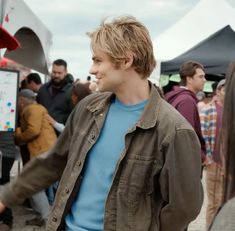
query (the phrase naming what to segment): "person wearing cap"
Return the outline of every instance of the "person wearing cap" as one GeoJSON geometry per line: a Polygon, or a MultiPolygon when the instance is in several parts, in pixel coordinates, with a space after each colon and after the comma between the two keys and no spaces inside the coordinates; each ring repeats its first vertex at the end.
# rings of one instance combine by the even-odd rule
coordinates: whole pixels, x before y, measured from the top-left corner
{"type": "Polygon", "coordinates": [[[216,90],[216,100],[212,101],[203,108],[200,112],[200,117],[202,134],[206,144],[206,159],[204,163],[206,172],[206,182],[208,201],[207,209],[206,214],[206,223],[208,229],[210,225],[219,208],[221,205],[223,197],[224,172],[222,167],[223,165],[223,156],[224,156],[219,147],[220,141],[220,132],[222,124],[222,118],[224,101],[225,93],[225,79],[222,79],[218,84],[216,90]]]}
{"type": "MultiPolygon", "coordinates": [[[[30,155],[30,160],[46,152],[53,146],[56,141],[57,137],[55,132],[53,128],[49,123],[46,117],[48,114],[46,108],[36,102],[35,97],[35,93],[28,89],[24,89],[19,92],[18,106],[20,117],[20,127],[17,128],[15,134],[15,139],[17,144],[26,144],[28,148],[30,155]]],[[[32,196],[32,206],[39,215],[34,218],[30,220],[26,221],[26,225],[36,225],[40,226],[44,225],[49,213],[49,203],[46,195],[44,191],[40,191],[32,196]]]]}

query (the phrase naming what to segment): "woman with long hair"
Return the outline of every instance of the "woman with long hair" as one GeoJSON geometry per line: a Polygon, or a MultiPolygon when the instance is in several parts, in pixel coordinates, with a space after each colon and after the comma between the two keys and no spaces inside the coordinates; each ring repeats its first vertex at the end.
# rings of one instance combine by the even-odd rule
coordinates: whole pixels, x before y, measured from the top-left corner
{"type": "Polygon", "coordinates": [[[224,204],[215,218],[210,230],[213,231],[235,231],[235,61],[229,65],[228,70],[226,74],[226,85],[224,107],[223,115],[222,132],[222,140],[221,147],[225,156],[224,158],[225,174],[224,202],[224,204]]]}

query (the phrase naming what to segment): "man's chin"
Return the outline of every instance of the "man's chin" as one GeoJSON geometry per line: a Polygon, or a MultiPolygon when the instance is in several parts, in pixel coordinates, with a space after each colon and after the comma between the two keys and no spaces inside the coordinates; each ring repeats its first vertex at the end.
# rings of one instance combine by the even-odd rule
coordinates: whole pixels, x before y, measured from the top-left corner
{"type": "Polygon", "coordinates": [[[98,92],[103,92],[107,91],[104,87],[100,86],[98,86],[96,90],[98,92]]]}
{"type": "Polygon", "coordinates": [[[56,86],[60,86],[62,82],[61,80],[55,80],[57,81],[53,80],[52,81],[52,85],[56,86]]]}

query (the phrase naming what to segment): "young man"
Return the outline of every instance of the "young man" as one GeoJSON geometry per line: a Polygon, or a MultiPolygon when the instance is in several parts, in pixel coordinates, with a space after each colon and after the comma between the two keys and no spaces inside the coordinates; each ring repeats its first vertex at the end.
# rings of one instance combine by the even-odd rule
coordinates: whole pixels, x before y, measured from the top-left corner
{"type": "Polygon", "coordinates": [[[192,126],[197,134],[201,144],[201,153],[202,163],[205,159],[205,143],[203,137],[202,137],[200,121],[197,105],[198,101],[196,97],[196,93],[202,90],[205,83],[206,82],[204,68],[200,63],[193,61],[189,61],[182,64],[179,71],[180,76],[181,80],[180,86],[176,86],[172,91],[166,94],[166,100],[174,107],[179,111],[181,115],[183,115],[192,126]]]}
{"type": "Polygon", "coordinates": [[[95,75],[100,93],[90,95],[80,102],[72,113],[63,132],[54,148],[47,155],[30,163],[15,183],[7,186],[0,197],[2,210],[7,205],[21,202],[25,196],[43,188],[61,178],[54,205],[48,223],[47,230],[106,230],[141,230],[182,231],[196,218],[202,205],[203,194],[200,176],[201,170],[200,147],[196,134],[188,123],[166,102],[160,97],[156,88],[147,80],[156,65],[149,33],[144,25],[132,17],[119,17],[110,22],[103,22],[94,32],[90,33],[93,63],[89,73],[95,75]],[[30,169],[34,169],[33,174],[28,176],[30,169]],[[36,185],[33,180],[36,175],[38,180],[36,185]]]}
{"type": "Polygon", "coordinates": [[[222,124],[222,118],[224,101],[225,93],[225,78],[218,83],[216,90],[216,100],[213,100],[206,106],[201,110],[200,115],[202,134],[204,138],[206,145],[206,159],[205,163],[206,175],[206,181],[208,201],[206,216],[206,220],[207,228],[209,228],[223,201],[224,171],[223,167],[224,165],[224,155],[221,151],[220,145],[221,141],[221,137],[220,133],[222,124]]]}
{"type": "Polygon", "coordinates": [[[27,84],[27,88],[31,90],[36,93],[38,93],[39,90],[42,85],[42,83],[40,75],[37,73],[29,73],[31,74],[27,75],[26,80],[27,84]]]}

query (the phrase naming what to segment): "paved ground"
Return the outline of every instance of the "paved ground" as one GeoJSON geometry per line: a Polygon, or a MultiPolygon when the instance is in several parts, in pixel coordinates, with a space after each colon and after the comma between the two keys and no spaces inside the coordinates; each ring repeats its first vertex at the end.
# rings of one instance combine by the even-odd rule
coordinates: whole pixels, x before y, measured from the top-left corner
{"type": "Polygon", "coordinates": [[[34,216],[34,213],[31,211],[26,210],[26,209],[21,206],[17,206],[13,208],[14,223],[13,226],[12,231],[41,231],[45,230],[45,228],[41,228],[34,226],[26,226],[25,224],[25,220],[30,219],[34,216]]]}
{"type": "MultiPolygon", "coordinates": [[[[27,210],[21,206],[16,206],[13,208],[14,218],[14,224],[12,230],[13,231],[42,231],[46,229],[44,228],[39,228],[31,226],[25,226],[24,223],[26,219],[29,219],[33,217],[34,215],[32,212],[27,210]]],[[[203,206],[201,212],[195,221],[193,221],[190,225],[188,229],[188,231],[205,231],[205,214],[207,202],[207,198],[205,194],[204,199],[204,201],[203,206]]],[[[15,164],[13,168],[13,173],[11,174],[16,175],[17,173],[17,167],[19,167],[15,164]]],[[[205,176],[203,176],[203,186],[205,186],[205,181],[205,176]]],[[[204,188],[204,194],[206,193],[205,191],[205,187],[204,188]]]]}
{"type": "Polygon", "coordinates": [[[196,220],[191,223],[189,227],[188,231],[206,231],[206,213],[207,199],[205,183],[205,171],[203,174],[202,184],[203,182],[204,194],[204,199],[203,206],[199,215],[196,220]]]}
{"type": "MultiPolygon", "coordinates": [[[[13,224],[12,231],[44,231],[45,229],[46,228],[41,228],[34,226],[27,226],[25,225],[25,221],[34,217],[35,215],[35,213],[33,211],[26,209],[22,206],[16,206],[12,208],[13,210],[14,223],[13,224]]],[[[15,162],[12,169],[11,174],[12,177],[15,177],[22,168],[22,164],[20,160],[19,161],[15,161],[15,162]]]]}

